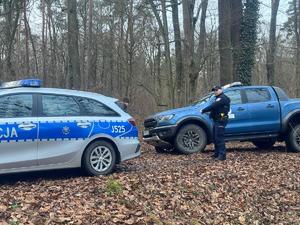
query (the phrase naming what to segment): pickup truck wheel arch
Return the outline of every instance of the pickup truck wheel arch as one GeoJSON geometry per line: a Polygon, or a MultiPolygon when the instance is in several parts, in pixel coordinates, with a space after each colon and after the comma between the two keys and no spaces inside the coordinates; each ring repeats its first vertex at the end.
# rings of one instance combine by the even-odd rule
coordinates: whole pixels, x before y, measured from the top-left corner
{"type": "Polygon", "coordinates": [[[286,140],[287,149],[290,151],[300,153],[300,124],[298,124],[293,127],[293,128],[290,129],[287,137],[286,140]]]}
{"type": "Polygon", "coordinates": [[[291,128],[291,125],[294,126],[298,124],[300,124],[300,110],[295,110],[289,113],[288,114],[283,120],[282,123],[282,133],[285,134],[289,132],[291,128]]]}

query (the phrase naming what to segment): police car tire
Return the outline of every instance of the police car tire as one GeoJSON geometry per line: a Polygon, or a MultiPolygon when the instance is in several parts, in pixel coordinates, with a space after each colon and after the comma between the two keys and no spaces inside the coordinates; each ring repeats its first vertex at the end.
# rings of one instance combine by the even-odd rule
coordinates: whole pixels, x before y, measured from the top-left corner
{"type": "Polygon", "coordinates": [[[97,141],[89,145],[87,149],[85,151],[83,157],[83,166],[85,170],[88,174],[93,176],[104,175],[110,174],[114,169],[116,164],[116,153],[114,148],[109,142],[102,140],[98,141],[97,141]],[[97,147],[100,148],[102,148],[109,151],[111,158],[111,162],[108,168],[101,172],[94,169],[90,162],[91,157],[93,152],[97,147]]]}
{"type": "Polygon", "coordinates": [[[290,130],[286,141],[287,150],[293,152],[300,153],[300,144],[297,144],[297,133],[300,132],[300,124],[299,124],[295,126],[294,125],[293,129],[290,130]]]}
{"type": "Polygon", "coordinates": [[[201,126],[193,124],[189,124],[180,128],[175,138],[175,146],[177,151],[184,154],[190,154],[198,152],[202,152],[205,148],[207,143],[207,136],[204,130],[201,126]],[[183,145],[183,137],[188,131],[198,134],[199,136],[200,145],[196,147],[192,150],[189,149],[183,145]]]}
{"type": "Polygon", "coordinates": [[[276,141],[277,140],[269,139],[266,139],[262,140],[256,140],[252,142],[257,148],[262,149],[266,149],[264,150],[271,149],[273,147],[276,141]]]}

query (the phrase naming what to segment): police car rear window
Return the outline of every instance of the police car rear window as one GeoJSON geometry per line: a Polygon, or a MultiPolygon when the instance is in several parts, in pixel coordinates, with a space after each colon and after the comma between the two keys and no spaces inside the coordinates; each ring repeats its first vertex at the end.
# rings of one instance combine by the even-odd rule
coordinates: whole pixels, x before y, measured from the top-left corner
{"type": "Polygon", "coordinates": [[[42,115],[45,116],[51,117],[64,116],[80,116],[80,108],[79,106],[73,98],[73,97],[68,96],[64,96],[54,95],[46,94],[48,95],[42,95],[42,108],[43,106],[42,115]]]}
{"type": "Polygon", "coordinates": [[[84,110],[88,117],[89,116],[97,116],[114,117],[119,116],[119,114],[102,103],[99,102],[95,100],[81,97],[76,97],[76,99],[84,110]]]}
{"type": "Polygon", "coordinates": [[[0,97],[0,118],[10,118],[27,117],[32,117],[33,99],[31,94],[16,94],[14,95],[9,95],[0,97]]]}

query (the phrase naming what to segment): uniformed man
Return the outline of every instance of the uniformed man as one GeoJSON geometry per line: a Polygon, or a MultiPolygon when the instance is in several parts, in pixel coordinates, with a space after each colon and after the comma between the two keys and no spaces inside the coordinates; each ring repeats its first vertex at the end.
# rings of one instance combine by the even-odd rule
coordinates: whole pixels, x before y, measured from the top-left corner
{"type": "Polygon", "coordinates": [[[213,130],[214,142],[215,151],[212,157],[218,160],[226,160],[226,148],[224,138],[224,133],[228,120],[228,113],[230,110],[230,100],[223,92],[222,88],[220,86],[216,86],[212,88],[212,90],[216,96],[216,100],[210,105],[203,109],[202,109],[201,113],[202,113],[210,112],[210,116],[213,120],[214,122],[213,130]]]}

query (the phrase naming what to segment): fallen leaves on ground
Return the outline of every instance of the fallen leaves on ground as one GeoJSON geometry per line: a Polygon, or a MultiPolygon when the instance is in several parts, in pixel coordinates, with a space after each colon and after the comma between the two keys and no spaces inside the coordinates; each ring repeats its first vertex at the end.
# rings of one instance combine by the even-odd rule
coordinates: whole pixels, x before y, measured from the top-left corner
{"type": "Polygon", "coordinates": [[[278,145],[270,151],[259,151],[248,143],[232,143],[227,145],[229,149],[228,160],[224,162],[215,161],[209,157],[212,153],[210,145],[206,152],[191,155],[167,154],[158,154],[150,147],[144,144],[142,157],[125,162],[118,166],[115,173],[109,176],[87,177],[79,170],[64,170],[0,176],[0,224],[125,224],[192,224],[196,225],[205,224],[250,224],[291,224],[300,225],[300,154],[286,152],[284,145],[278,145]]]}

